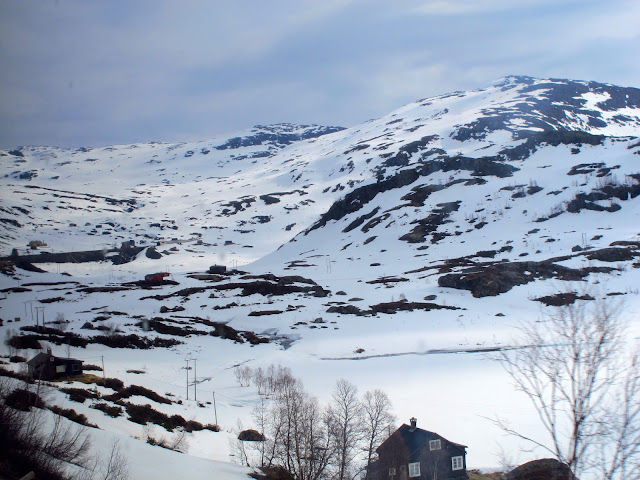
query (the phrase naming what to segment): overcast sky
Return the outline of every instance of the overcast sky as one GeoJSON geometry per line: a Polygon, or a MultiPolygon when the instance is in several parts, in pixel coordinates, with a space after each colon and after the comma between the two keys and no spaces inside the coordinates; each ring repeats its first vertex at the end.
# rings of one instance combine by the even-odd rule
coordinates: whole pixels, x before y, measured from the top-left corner
{"type": "Polygon", "coordinates": [[[351,126],[385,114],[416,99],[461,90],[481,88],[508,74],[583,79],[640,88],[640,0],[103,0],[0,0],[0,148],[23,145],[94,146],[139,142],[201,140],[262,124],[285,122],[351,126]]]}

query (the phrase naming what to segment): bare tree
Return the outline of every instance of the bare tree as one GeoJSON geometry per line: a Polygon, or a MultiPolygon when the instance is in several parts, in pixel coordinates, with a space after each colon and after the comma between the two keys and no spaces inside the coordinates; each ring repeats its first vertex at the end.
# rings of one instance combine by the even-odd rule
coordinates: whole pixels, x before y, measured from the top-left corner
{"type": "MultiPolygon", "coordinates": [[[[258,431],[264,435],[267,430],[269,423],[269,416],[268,401],[265,397],[261,396],[258,401],[254,406],[252,413],[253,419],[257,427],[258,431]]],[[[267,459],[267,455],[270,450],[270,443],[265,439],[265,441],[255,442],[255,447],[258,451],[259,459],[259,465],[265,466],[267,459]]]]}
{"type": "Polygon", "coordinates": [[[5,377],[0,377],[0,447],[5,461],[18,471],[28,468],[24,473],[33,470],[39,478],[61,479],[70,477],[66,471],[69,464],[83,467],[87,465],[90,446],[90,438],[86,428],[71,422],[57,415],[42,409],[44,403],[32,389],[31,385],[25,384],[23,388],[18,388],[17,382],[5,377]],[[7,405],[7,399],[15,396],[17,392],[30,392],[35,406],[23,404],[18,406],[12,402],[12,406],[7,405]],[[47,421],[50,415],[53,422],[47,421]]]}
{"type": "Polygon", "coordinates": [[[616,407],[607,411],[600,426],[599,435],[596,442],[598,453],[591,463],[592,467],[599,471],[601,478],[608,480],[626,479],[633,480],[640,480],[640,376],[638,372],[640,368],[640,357],[636,354],[630,362],[626,375],[621,377],[613,402],[616,407]]]}
{"type": "Polygon", "coordinates": [[[243,431],[243,426],[242,422],[239,418],[236,424],[236,428],[234,432],[234,438],[230,440],[230,447],[232,454],[234,458],[234,462],[242,466],[251,467],[250,459],[247,451],[245,442],[241,439],[239,434],[243,431]]]}
{"type": "Polygon", "coordinates": [[[103,470],[100,475],[101,480],[129,480],[129,476],[128,461],[126,457],[123,453],[118,440],[115,440],[112,445],[109,455],[105,462],[103,470]]]}
{"type": "Polygon", "coordinates": [[[252,371],[251,367],[247,366],[238,366],[234,369],[234,373],[237,381],[241,387],[246,387],[250,386],[251,381],[252,377],[252,371]]]}
{"type": "Polygon", "coordinates": [[[263,395],[267,392],[265,390],[266,382],[266,378],[265,373],[261,367],[257,367],[253,373],[253,380],[256,387],[259,395],[263,395]]]}
{"type": "Polygon", "coordinates": [[[522,327],[522,338],[512,351],[501,354],[501,361],[517,388],[531,400],[546,432],[547,439],[537,439],[511,427],[501,420],[496,421],[504,430],[553,454],[558,460],[567,464],[576,476],[590,475],[605,480],[640,480],[640,374],[638,370],[638,357],[629,355],[625,343],[625,323],[622,319],[620,305],[601,295],[597,301],[582,301],[560,308],[540,321],[522,327]]]}
{"type": "Polygon", "coordinates": [[[5,332],[5,338],[4,343],[8,348],[10,357],[16,356],[18,352],[18,348],[16,347],[18,340],[16,332],[14,329],[7,329],[5,332]]]}
{"type": "Polygon", "coordinates": [[[388,436],[396,417],[391,412],[392,405],[386,393],[378,388],[374,390],[365,392],[362,404],[364,435],[365,444],[364,449],[366,456],[366,471],[370,466],[376,449],[388,436]]]}
{"type": "Polygon", "coordinates": [[[301,381],[293,376],[288,368],[271,365],[267,370],[266,376],[269,389],[272,393],[271,400],[263,398],[254,410],[254,419],[266,439],[258,446],[262,467],[281,466],[299,480],[318,480],[324,478],[331,456],[326,418],[316,399],[305,392],[301,381]]]}
{"type": "Polygon", "coordinates": [[[364,437],[363,420],[363,408],[357,396],[357,387],[344,379],[337,380],[335,389],[332,395],[332,401],[327,411],[329,432],[336,458],[337,474],[336,479],[343,480],[351,478],[353,463],[356,457],[360,452],[359,445],[364,437]]]}

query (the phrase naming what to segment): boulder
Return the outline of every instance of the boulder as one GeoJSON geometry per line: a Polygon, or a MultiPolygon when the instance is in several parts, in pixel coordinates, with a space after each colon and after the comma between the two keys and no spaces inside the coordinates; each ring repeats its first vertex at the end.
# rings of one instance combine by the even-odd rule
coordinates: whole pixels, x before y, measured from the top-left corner
{"type": "Polygon", "coordinates": [[[567,465],[562,463],[555,459],[547,458],[532,461],[521,465],[506,475],[506,480],[577,480],[567,465]]]}

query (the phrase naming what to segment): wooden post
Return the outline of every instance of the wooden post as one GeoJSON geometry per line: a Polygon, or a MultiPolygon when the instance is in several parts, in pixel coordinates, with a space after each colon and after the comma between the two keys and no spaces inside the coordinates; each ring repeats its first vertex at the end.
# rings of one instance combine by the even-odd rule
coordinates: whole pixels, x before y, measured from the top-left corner
{"type": "Polygon", "coordinates": [[[186,400],[188,400],[189,399],[188,392],[189,383],[188,378],[189,378],[188,374],[189,368],[189,359],[186,359],[186,400]]]}
{"type": "Polygon", "coordinates": [[[194,363],[194,399],[196,402],[197,404],[197,359],[193,359],[194,363]]]}
{"type": "Polygon", "coordinates": [[[215,422],[219,427],[218,421],[217,412],[215,396],[215,392],[212,392],[213,397],[213,401],[215,417],[215,422]]]}

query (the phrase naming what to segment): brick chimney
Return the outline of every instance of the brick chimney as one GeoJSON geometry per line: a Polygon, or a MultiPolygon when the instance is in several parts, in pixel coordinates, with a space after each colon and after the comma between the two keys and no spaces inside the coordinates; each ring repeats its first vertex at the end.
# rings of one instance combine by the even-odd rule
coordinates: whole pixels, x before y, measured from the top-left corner
{"type": "Polygon", "coordinates": [[[413,416],[410,420],[410,431],[412,432],[416,430],[417,426],[417,419],[414,417],[413,416]]]}

